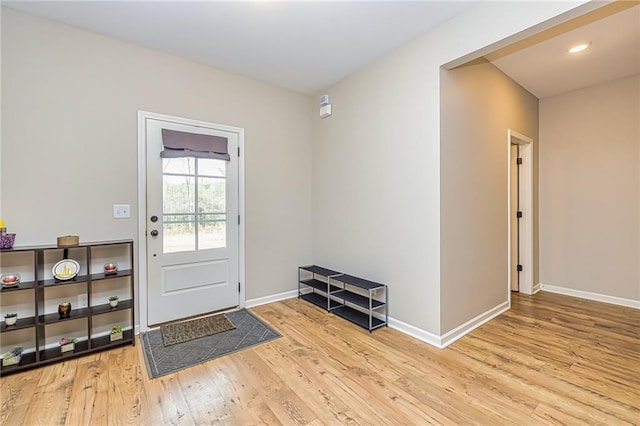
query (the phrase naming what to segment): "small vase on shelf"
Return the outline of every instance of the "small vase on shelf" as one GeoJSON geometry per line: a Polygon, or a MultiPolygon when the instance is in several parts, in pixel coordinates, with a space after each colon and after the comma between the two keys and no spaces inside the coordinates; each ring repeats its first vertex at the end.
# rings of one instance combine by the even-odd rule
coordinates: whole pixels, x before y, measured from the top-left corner
{"type": "Polygon", "coordinates": [[[66,302],[58,305],[58,312],[60,319],[67,318],[71,317],[70,316],[71,308],[71,304],[70,302],[66,302]]]}
{"type": "Polygon", "coordinates": [[[4,316],[5,324],[8,326],[12,326],[16,324],[18,316],[16,313],[9,313],[4,316]]]}

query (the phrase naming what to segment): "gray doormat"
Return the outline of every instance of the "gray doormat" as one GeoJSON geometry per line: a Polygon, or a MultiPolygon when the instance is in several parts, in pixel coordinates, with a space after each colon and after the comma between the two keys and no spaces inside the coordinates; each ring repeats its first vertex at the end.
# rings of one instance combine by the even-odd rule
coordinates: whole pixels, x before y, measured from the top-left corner
{"type": "Polygon", "coordinates": [[[164,346],[168,346],[180,343],[233,329],[236,327],[223,313],[218,315],[210,316],[164,325],[160,327],[164,346]]]}
{"type": "Polygon", "coordinates": [[[281,335],[245,309],[225,314],[228,318],[237,328],[219,333],[164,347],[162,334],[158,328],[146,333],[141,333],[140,337],[143,347],[147,368],[150,378],[154,378],[181,370],[200,363],[228,354],[280,337],[281,335]]]}

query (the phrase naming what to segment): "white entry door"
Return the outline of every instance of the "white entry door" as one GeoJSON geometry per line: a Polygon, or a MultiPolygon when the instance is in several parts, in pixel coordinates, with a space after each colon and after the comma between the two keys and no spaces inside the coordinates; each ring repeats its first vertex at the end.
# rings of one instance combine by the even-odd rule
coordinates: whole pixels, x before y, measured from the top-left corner
{"type": "Polygon", "coordinates": [[[238,133],[222,130],[213,126],[209,127],[195,126],[174,121],[146,118],[147,180],[146,232],[147,254],[147,301],[148,325],[154,325],[178,319],[207,313],[239,305],[239,200],[238,133]],[[162,129],[191,133],[227,137],[230,161],[207,158],[184,157],[180,158],[161,158],[160,154],[163,149],[162,129]]]}

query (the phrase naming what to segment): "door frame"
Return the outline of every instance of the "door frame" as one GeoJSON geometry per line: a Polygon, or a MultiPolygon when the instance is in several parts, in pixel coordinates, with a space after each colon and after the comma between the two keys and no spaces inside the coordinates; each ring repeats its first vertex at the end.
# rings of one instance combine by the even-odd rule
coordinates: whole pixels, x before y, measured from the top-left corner
{"type": "Polygon", "coordinates": [[[520,209],[523,213],[520,224],[519,245],[521,262],[523,269],[517,292],[530,295],[534,293],[533,274],[533,217],[534,213],[533,208],[533,139],[508,128],[507,133],[507,212],[508,222],[507,237],[508,243],[507,247],[508,271],[507,289],[510,302],[511,288],[511,227],[512,223],[511,206],[511,144],[517,144],[520,148],[520,156],[523,160],[520,170],[519,184],[520,198],[520,209]]]}
{"type": "Polygon", "coordinates": [[[238,198],[240,219],[238,241],[238,278],[240,283],[239,308],[245,308],[245,200],[244,128],[237,127],[168,115],[139,110],[137,119],[138,131],[137,143],[138,147],[138,232],[138,275],[137,279],[138,285],[138,304],[139,332],[146,332],[148,328],[148,306],[147,293],[148,289],[147,268],[146,226],[147,222],[147,179],[146,124],[146,119],[155,119],[200,127],[207,127],[238,134],[239,151],[238,156],[238,198]]]}

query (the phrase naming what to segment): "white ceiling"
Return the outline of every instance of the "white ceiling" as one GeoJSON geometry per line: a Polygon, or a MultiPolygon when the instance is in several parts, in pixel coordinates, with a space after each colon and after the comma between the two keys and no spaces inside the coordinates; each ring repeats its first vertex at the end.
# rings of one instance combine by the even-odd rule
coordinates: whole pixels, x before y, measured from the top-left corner
{"type": "Polygon", "coordinates": [[[526,89],[540,99],[616,79],[634,75],[640,73],[640,5],[630,8],[556,36],[550,39],[508,55],[495,59],[488,55],[490,61],[526,89]],[[572,55],[566,52],[568,47],[584,41],[592,41],[590,48],[578,54],[572,55]]]}
{"type": "MultiPolygon", "coordinates": [[[[185,58],[303,93],[314,94],[394,49],[476,4],[480,0],[460,1],[378,1],[374,0],[330,1],[90,1],[0,1],[2,5],[185,58]]],[[[572,25],[574,29],[557,31],[553,37],[521,49],[508,48],[485,57],[539,99],[635,74],[640,71],[640,6],[635,6],[598,20],[596,15],[586,24],[572,25]],[[587,51],[575,56],[566,53],[566,48],[584,39],[593,43],[587,51]]]]}
{"type": "Polygon", "coordinates": [[[65,23],[136,44],[166,52],[201,63],[304,93],[313,94],[327,87],[394,49],[474,5],[479,0],[467,1],[256,1],[45,1],[3,1],[3,5],[29,13],[65,23]]]}

